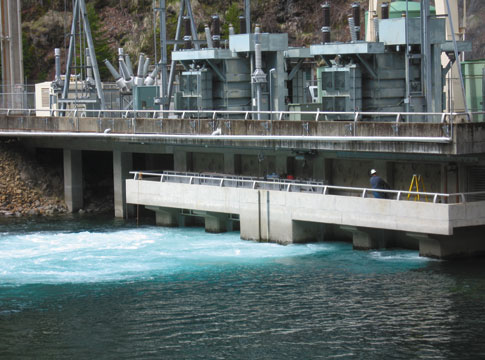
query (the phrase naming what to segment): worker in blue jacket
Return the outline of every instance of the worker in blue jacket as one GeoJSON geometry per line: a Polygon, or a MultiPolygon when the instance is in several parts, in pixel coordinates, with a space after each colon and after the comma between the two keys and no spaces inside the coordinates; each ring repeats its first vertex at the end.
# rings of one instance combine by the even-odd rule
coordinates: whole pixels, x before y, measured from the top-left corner
{"type": "MultiPolygon", "coordinates": [[[[373,168],[370,172],[370,183],[372,188],[375,189],[390,189],[390,187],[388,183],[383,179],[379,176],[377,175],[377,171],[373,168]]],[[[381,198],[386,199],[390,197],[389,193],[374,191],[373,194],[375,198],[381,198]]]]}

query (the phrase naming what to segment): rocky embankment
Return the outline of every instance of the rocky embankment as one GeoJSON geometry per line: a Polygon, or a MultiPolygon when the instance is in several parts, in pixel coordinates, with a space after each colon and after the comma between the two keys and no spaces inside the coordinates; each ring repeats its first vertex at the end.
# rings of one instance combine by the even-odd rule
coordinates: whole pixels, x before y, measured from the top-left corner
{"type": "Polygon", "coordinates": [[[30,154],[20,147],[14,142],[0,142],[0,216],[45,216],[58,214],[67,212],[67,208],[63,199],[63,178],[58,169],[52,169],[41,166],[30,154]]]}

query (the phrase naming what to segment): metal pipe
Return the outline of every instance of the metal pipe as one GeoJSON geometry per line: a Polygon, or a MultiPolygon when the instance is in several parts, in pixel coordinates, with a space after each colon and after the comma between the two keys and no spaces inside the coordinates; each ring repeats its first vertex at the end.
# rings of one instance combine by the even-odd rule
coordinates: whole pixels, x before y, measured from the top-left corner
{"type": "Polygon", "coordinates": [[[381,4],[381,18],[384,19],[388,19],[389,17],[389,4],[386,2],[385,2],[381,4]]]}
{"type": "Polygon", "coordinates": [[[144,81],[144,85],[147,86],[153,85],[157,76],[157,74],[161,65],[161,61],[157,64],[156,64],[154,69],[151,74],[147,76],[144,81]]]}
{"type": "MultiPolygon", "coordinates": [[[[406,0],[406,6],[405,29],[405,41],[406,45],[405,54],[406,58],[405,65],[405,71],[406,89],[405,107],[406,111],[409,112],[411,104],[410,93],[411,89],[410,80],[410,55],[409,32],[409,5],[408,0],[406,0]]],[[[387,7],[387,16],[389,16],[389,11],[387,7]]]]}
{"type": "Polygon", "coordinates": [[[356,34],[354,18],[351,16],[349,18],[348,16],[349,29],[352,43],[357,41],[357,34],[356,34]]]}
{"type": "MultiPolygon", "coordinates": [[[[167,92],[168,96],[168,101],[172,101],[171,100],[173,93],[173,85],[175,77],[176,61],[172,59],[171,63],[169,76],[168,83],[168,88],[167,92]]],[[[180,36],[183,16],[185,5],[185,0],[180,1],[180,8],[177,23],[176,31],[175,36],[175,40],[179,40],[180,36]]],[[[173,51],[178,51],[178,45],[176,42],[174,45],[173,51]]],[[[198,45],[196,42],[196,49],[198,49],[198,45]]],[[[190,1],[188,6],[190,9],[190,1]]],[[[144,80],[147,81],[147,79],[144,80]]]]}
{"type": "MultiPolygon", "coordinates": [[[[462,91],[464,103],[465,112],[468,113],[468,106],[466,100],[466,94],[464,84],[462,71],[460,61],[459,54],[458,54],[456,38],[454,30],[454,26],[452,18],[452,16],[449,16],[449,20],[450,28],[452,36],[454,48],[454,52],[460,79],[460,83],[462,91]]],[[[448,14],[451,15],[451,10],[449,0],[446,0],[447,10],[448,10],[448,14]]]]}
{"type": "Polygon", "coordinates": [[[209,26],[207,23],[205,26],[205,34],[208,48],[212,49],[213,48],[214,48],[212,40],[212,37],[209,26]]]}
{"type": "Polygon", "coordinates": [[[91,59],[89,52],[87,49],[86,54],[86,80],[85,80],[88,85],[92,85],[94,84],[93,71],[91,59]]]}
{"type": "MultiPolygon", "coordinates": [[[[270,105],[270,111],[272,112],[274,109],[273,101],[274,103],[273,94],[273,74],[276,70],[277,69],[273,68],[269,70],[269,87],[270,105]]],[[[272,113],[271,115],[271,121],[272,119],[272,113]]]]}
{"type": "Polygon", "coordinates": [[[432,81],[432,69],[431,46],[429,30],[430,4],[429,0],[421,0],[421,4],[422,40],[422,56],[424,60],[423,65],[423,74],[425,81],[425,89],[426,109],[428,112],[433,111],[432,81]]]}
{"type": "Polygon", "coordinates": [[[140,53],[139,58],[137,71],[137,75],[140,79],[141,78],[143,77],[143,73],[145,62],[145,57],[144,53],[140,53]]]}
{"type": "Polygon", "coordinates": [[[360,18],[360,4],[356,2],[355,1],[352,5],[352,14],[354,21],[354,25],[356,37],[356,40],[360,40],[360,34],[361,30],[360,25],[361,25],[360,18]]]}
{"type": "Polygon", "coordinates": [[[143,68],[142,75],[143,78],[147,76],[150,63],[150,59],[147,57],[146,56],[143,68]]]}
{"type": "MultiPolygon", "coordinates": [[[[265,140],[288,141],[307,141],[347,142],[354,142],[358,141],[365,142],[374,142],[378,141],[387,142],[409,142],[432,143],[448,143],[452,141],[452,137],[418,137],[364,136],[307,136],[297,135],[299,136],[277,135],[219,135],[216,140],[227,140],[250,141],[265,140]]],[[[57,132],[33,132],[11,131],[0,131],[0,136],[29,137],[43,137],[90,138],[133,139],[143,139],[148,141],[150,139],[188,139],[213,140],[216,138],[212,135],[188,134],[121,134],[111,133],[75,132],[67,132],[63,133],[57,132]]]]}
{"type": "MultiPolygon", "coordinates": [[[[79,15],[79,4],[80,0],[76,0],[74,5],[73,12],[73,17],[71,27],[71,33],[70,31],[71,36],[69,44],[68,55],[66,64],[65,79],[61,99],[67,99],[69,90],[71,68],[72,64],[72,60],[74,56],[75,46],[75,41],[76,25],[79,15]]],[[[61,102],[60,107],[62,109],[66,109],[66,104],[61,102]]]]}
{"type": "Polygon", "coordinates": [[[331,31],[330,10],[330,3],[326,3],[321,5],[323,12],[323,24],[321,30],[323,43],[329,43],[331,38],[331,31]]]}
{"type": "Polygon", "coordinates": [[[240,29],[239,33],[242,34],[248,33],[247,32],[246,23],[246,19],[243,15],[239,16],[239,21],[240,29]]]}
{"type": "Polygon", "coordinates": [[[485,68],[482,68],[482,108],[484,112],[485,110],[485,68]]]}
{"type": "Polygon", "coordinates": [[[213,26],[213,33],[212,37],[214,46],[215,48],[219,48],[220,46],[220,19],[218,15],[214,15],[212,16],[213,26]]]}
{"type": "Polygon", "coordinates": [[[250,13],[250,0],[245,0],[245,12],[246,28],[246,32],[249,33],[251,32],[250,13]]]}
{"type": "Polygon", "coordinates": [[[167,83],[168,85],[167,72],[167,40],[166,17],[166,0],[160,0],[159,5],[160,13],[159,11],[160,27],[160,37],[161,59],[161,78],[160,95],[162,108],[165,110],[168,110],[170,106],[170,100],[168,96],[168,90],[167,83]]]}
{"type": "Polygon", "coordinates": [[[184,48],[186,49],[190,49],[192,46],[191,42],[192,44],[191,28],[190,17],[186,16],[184,16],[183,19],[185,32],[183,40],[184,40],[184,48]]]}
{"type": "Polygon", "coordinates": [[[255,66],[256,70],[261,70],[262,68],[262,56],[261,45],[260,43],[256,43],[255,46],[255,66]]]}
{"type": "Polygon", "coordinates": [[[125,53],[124,55],[125,61],[126,66],[129,72],[129,74],[132,78],[134,74],[133,69],[132,63],[130,58],[129,54],[125,53]]]}
{"type": "Polygon", "coordinates": [[[121,78],[121,75],[119,73],[113,66],[108,59],[105,59],[104,62],[106,66],[116,81],[117,80],[121,78]]]}
{"type": "Polygon", "coordinates": [[[120,57],[119,62],[121,73],[123,77],[127,83],[131,81],[132,79],[132,77],[130,75],[129,70],[122,57],[121,59],[120,57]]]}
{"type": "Polygon", "coordinates": [[[60,55],[60,49],[58,48],[53,49],[55,50],[55,80],[56,82],[60,82],[61,80],[61,74],[60,55]]]}

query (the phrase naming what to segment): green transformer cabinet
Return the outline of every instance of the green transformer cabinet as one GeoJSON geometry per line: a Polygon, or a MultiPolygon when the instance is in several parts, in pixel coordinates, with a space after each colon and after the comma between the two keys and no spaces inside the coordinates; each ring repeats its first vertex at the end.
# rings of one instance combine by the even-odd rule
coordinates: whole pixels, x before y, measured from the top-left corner
{"type": "Polygon", "coordinates": [[[212,110],[213,108],[212,73],[206,69],[202,69],[198,70],[183,71],[180,76],[179,90],[175,95],[175,108],[179,110],[212,110]]]}
{"type": "MultiPolygon", "coordinates": [[[[321,67],[317,69],[318,91],[318,98],[321,105],[321,111],[338,112],[353,112],[362,110],[362,77],[359,65],[352,65],[339,67],[335,66],[331,67],[321,67]]],[[[333,120],[348,120],[345,115],[331,115],[333,120]]]]}
{"type": "Polygon", "coordinates": [[[134,110],[159,110],[160,106],[155,103],[155,99],[159,97],[159,86],[136,86],[133,90],[133,106],[134,110]]]}

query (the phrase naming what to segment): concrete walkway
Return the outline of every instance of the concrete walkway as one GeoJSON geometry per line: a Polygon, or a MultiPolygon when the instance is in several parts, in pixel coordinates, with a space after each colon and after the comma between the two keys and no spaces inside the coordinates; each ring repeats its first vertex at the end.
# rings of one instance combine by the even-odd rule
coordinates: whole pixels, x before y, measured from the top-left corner
{"type": "MultiPolygon", "coordinates": [[[[479,228],[485,225],[485,201],[469,202],[452,204],[399,200],[387,200],[364,197],[323,194],[319,192],[305,192],[289,191],[283,186],[281,191],[256,188],[241,188],[225,186],[203,185],[188,183],[146,180],[130,179],[126,181],[126,203],[142,205],[157,212],[157,221],[160,225],[175,226],[180,225],[180,209],[186,209],[194,211],[206,219],[206,230],[214,232],[226,231],[235,214],[240,220],[241,238],[250,240],[274,242],[284,244],[322,240],[323,234],[321,224],[337,225],[352,233],[354,246],[358,248],[370,248],[381,247],[382,243],[377,240],[376,230],[404,233],[423,242],[438,237],[453,239],[457,229],[479,228]]],[[[459,255],[468,249],[459,249],[447,255],[440,248],[433,248],[422,255],[441,257],[459,255]]],[[[485,251],[485,241],[478,241],[476,251],[485,251]]]]}

